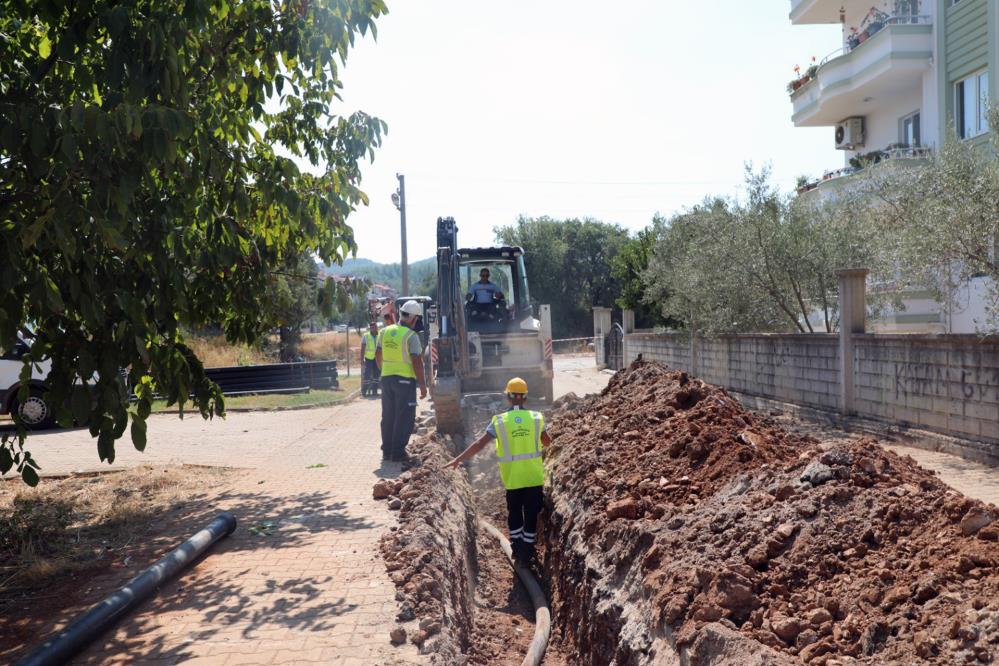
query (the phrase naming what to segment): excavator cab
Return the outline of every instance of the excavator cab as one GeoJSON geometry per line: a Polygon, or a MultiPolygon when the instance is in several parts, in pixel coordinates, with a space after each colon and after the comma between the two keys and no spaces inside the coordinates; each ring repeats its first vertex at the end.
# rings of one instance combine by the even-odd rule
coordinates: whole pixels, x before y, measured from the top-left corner
{"type": "Polygon", "coordinates": [[[515,330],[530,330],[534,328],[533,309],[531,305],[523,259],[523,250],[518,247],[460,249],[459,254],[460,291],[464,294],[464,312],[468,331],[482,333],[505,333],[515,330]]]}

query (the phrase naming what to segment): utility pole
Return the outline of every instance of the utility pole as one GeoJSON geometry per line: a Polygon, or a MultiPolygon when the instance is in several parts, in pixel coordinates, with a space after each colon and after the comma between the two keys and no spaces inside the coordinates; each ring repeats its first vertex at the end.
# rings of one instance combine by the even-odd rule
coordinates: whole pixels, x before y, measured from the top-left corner
{"type": "Polygon", "coordinates": [[[400,212],[401,252],[402,296],[410,295],[409,286],[409,274],[407,248],[406,213],[405,186],[404,174],[397,174],[397,178],[399,182],[399,186],[396,192],[392,194],[392,202],[400,212]]]}

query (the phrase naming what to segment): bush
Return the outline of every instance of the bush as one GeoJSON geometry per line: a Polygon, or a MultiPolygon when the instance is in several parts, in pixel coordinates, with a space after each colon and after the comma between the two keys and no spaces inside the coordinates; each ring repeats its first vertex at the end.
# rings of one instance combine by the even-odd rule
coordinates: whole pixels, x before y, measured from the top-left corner
{"type": "Polygon", "coordinates": [[[29,554],[45,555],[57,552],[68,538],[67,529],[72,519],[72,508],[68,502],[61,500],[52,500],[27,496],[18,496],[14,500],[9,514],[0,517],[0,554],[6,559],[12,557],[23,557],[29,554]]]}

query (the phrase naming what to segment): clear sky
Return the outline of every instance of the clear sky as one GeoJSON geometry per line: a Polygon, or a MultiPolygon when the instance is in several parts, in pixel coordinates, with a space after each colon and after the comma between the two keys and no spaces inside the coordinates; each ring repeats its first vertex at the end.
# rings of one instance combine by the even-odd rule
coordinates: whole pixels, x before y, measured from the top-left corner
{"type": "Polygon", "coordinates": [[[358,256],[384,262],[399,261],[398,214],[390,200],[398,172],[406,174],[409,256],[411,262],[435,254],[435,220],[441,214],[456,217],[462,246],[491,244],[494,226],[512,223],[519,216],[590,217],[640,230],[657,211],[669,215],[712,194],[736,194],[742,181],[744,162],[771,163],[778,184],[789,189],[799,174],[817,175],[842,165],[842,154],[834,149],[832,128],[793,128],[786,86],[797,63],[804,69],[813,55],[819,59],[840,46],[838,26],[790,26],[788,0],[635,0],[631,2],[564,0],[489,2],[482,0],[389,0],[390,13],[379,21],[377,43],[368,36],[351,52],[343,75],[345,110],[362,109],[387,121],[390,130],[373,163],[366,166],[362,186],[372,202],[350,217],[359,243],[358,256]]]}

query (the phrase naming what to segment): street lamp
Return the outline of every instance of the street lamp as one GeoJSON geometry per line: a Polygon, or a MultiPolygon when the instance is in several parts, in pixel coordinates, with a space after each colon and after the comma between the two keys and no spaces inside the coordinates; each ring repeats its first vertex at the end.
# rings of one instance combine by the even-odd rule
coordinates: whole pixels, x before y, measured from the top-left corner
{"type": "Polygon", "coordinates": [[[391,194],[391,200],[393,204],[400,213],[401,252],[402,296],[410,295],[409,288],[409,279],[407,249],[406,218],[405,183],[403,174],[397,174],[397,178],[399,182],[399,186],[397,190],[391,194]]]}

